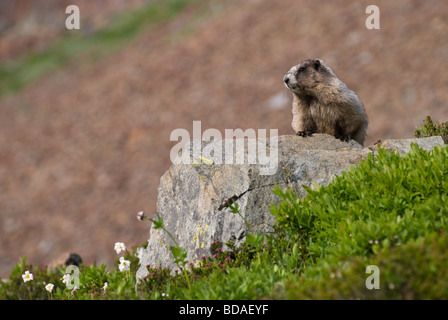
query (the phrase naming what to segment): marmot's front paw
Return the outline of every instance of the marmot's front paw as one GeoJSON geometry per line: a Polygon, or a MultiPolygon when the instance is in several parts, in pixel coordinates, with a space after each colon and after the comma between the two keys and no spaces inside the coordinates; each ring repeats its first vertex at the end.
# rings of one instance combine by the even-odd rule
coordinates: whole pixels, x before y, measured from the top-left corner
{"type": "Polygon", "coordinates": [[[342,141],[349,142],[351,140],[351,136],[349,135],[335,135],[335,138],[340,139],[342,141]]]}
{"type": "Polygon", "coordinates": [[[296,134],[296,135],[304,137],[310,136],[311,137],[313,133],[313,132],[308,130],[306,131],[298,131],[296,134]]]}

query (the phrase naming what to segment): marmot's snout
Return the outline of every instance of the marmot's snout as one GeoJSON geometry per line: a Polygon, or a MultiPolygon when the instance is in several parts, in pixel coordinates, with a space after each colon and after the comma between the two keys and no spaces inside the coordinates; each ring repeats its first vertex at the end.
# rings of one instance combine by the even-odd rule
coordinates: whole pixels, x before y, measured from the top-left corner
{"type": "Polygon", "coordinates": [[[283,81],[286,87],[289,89],[293,90],[298,88],[298,85],[297,80],[294,73],[290,71],[283,77],[283,81]]]}

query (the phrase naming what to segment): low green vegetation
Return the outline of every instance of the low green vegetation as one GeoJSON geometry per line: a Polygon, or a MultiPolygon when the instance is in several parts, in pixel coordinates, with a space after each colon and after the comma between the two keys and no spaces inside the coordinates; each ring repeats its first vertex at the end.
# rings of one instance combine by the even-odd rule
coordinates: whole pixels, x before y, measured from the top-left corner
{"type": "Polygon", "coordinates": [[[419,128],[415,130],[414,136],[418,138],[436,136],[441,136],[443,139],[445,144],[448,144],[448,121],[446,122],[438,122],[434,123],[434,122],[429,115],[428,115],[425,120],[425,124],[423,125],[419,128]]]}
{"type": "MultiPolygon", "coordinates": [[[[439,146],[430,151],[426,151],[413,144],[410,152],[403,156],[380,149],[365,160],[334,179],[329,186],[305,187],[308,193],[306,198],[300,200],[294,192],[276,187],[273,192],[282,199],[277,206],[272,205],[271,212],[276,218],[275,235],[248,234],[244,245],[236,249],[230,242],[227,247],[218,241],[212,244],[212,254],[193,264],[181,259],[176,270],[147,265],[148,273],[135,290],[135,273],[139,265],[136,248],[126,253],[112,270],[106,270],[106,266],[79,266],[79,289],[68,289],[63,282],[64,268],[53,270],[39,266],[29,266],[24,259],[15,267],[10,276],[0,287],[0,299],[264,299],[445,299],[448,295],[448,273],[447,269],[448,229],[448,148],[439,146]],[[375,266],[379,270],[378,289],[365,287],[370,273],[365,271],[368,266],[375,266]],[[34,279],[24,282],[25,271],[33,273],[34,279]],[[44,287],[50,283],[55,284],[51,292],[44,287]]],[[[157,220],[159,227],[163,228],[163,220],[157,220]]],[[[182,250],[174,252],[183,258],[182,250]]],[[[233,206],[233,212],[237,213],[237,206],[233,206]]]]}

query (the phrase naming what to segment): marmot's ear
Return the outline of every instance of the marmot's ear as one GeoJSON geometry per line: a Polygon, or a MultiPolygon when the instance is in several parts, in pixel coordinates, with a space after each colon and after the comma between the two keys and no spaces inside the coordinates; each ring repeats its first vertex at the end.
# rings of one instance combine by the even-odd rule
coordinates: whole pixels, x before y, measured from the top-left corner
{"type": "Polygon", "coordinates": [[[320,66],[320,60],[316,59],[314,61],[314,66],[315,70],[318,70],[320,66]]]}

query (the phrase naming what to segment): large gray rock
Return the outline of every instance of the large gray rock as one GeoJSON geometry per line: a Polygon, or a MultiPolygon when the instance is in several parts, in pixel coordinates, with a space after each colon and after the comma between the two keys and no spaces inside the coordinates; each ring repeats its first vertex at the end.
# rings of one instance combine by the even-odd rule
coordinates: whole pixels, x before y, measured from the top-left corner
{"type": "Polygon", "coordinates": [[[391,139],[387,140],[383,143],[381,143],[381,147],[391,152],[396,151],[401,155],[408,153],[411,149],[411,144],[414,143],[418,144],[421,149],[427,150],[431,150],[437,145],[444,145],[443,137],[439,136],[434,136],[432,137],[423,138],[403,139],[391,139]]]}
{"type": "MultiPolygon", "coordinates": [[[[244,240],[248,229],[243,219],[222,204],[224,199],[234,199],[238,203],[241,213],[249,223],[253,231],[265,233],[273,231],[274,218],[270,213],[270,205],[279,203],[278,197],[271,192],[275,184],[294,189],[301,198],[307,195],[302,185],[312,186],[316,183],[326,185],[337,175],[363,160],[376,146],[364,148],[354,141],[344,142],[324,134],[314,134],[313,137],[304,138],[290,135],[276,137],[268,139],[250,139],[246,146],[238,145],[226,149],[232,141],[219,139],[211,140],[193,141],[186,145],[171,167],[161,178],[158,194],[157,209],[159,214],[163,219],[164,225],[177,240],[180,246],[188,250],[188,260],[193,263],[210,254],[209,248],[212,242],[219,240],[224,243],[231,240],[238,246],[244,240]],[[263,158],[263,151],[267,152],[263,158]]],[[[165,232],[152,226],[147,247],[141,260],[141,266],[137,273],[137,279],[147,275],[146,265],[176,268],[169,247],[174,244],[165,232]]],[[[401,153],[408,152],[412,142],[418,143],[422,148],[431,149],[438,144],[444,144],[440,137],[386,141],[381,145],[401,153]]]]}
{"type": "MultiPolygon", "coordinates": [[[[187,249],[189,261],[194,262],[210,254],[209,247],[214,240],[225,242],[232,240],[237,246],[243,241],[248,230],[243,219],[239,215],[231,213],[228,207],[223,206],[224,199],[235,199],[239,206],[241,213],[254,231],[271,232],[274,218],[270,213],[270,204],[276,204],[280,200],[271,192],[275,184],[295,189],[300,196],[307,195],[302,185],[310,186],[315,182],[324,185],[329,183],[334,175],[346,170],[350,166],[363,160],[371,150],[365,149],[354,141],[347,143],[325,134],[316,134],[312,137],[305,138],[289,135],[266,139],[248,139],[245,147],[235,145],[230,155],[226,148],[228,140],[211,140],[193,141],[183,149],[177,160],[189,160],[189,164],[181,163],[173,164],[169,170],[162,176],[158,192],[157,211],[164,221],[164,225],[177,240],[180,246],[187,249]],[[252,155],[266,148],[269,161],[259,153],[256,157],[252,155]],[[245,162],[241,164],[240,155],[244,155],[245,162]],[[203,150],[202,154],[193,151],[203,150]],[[193,150],[191,157],[189,150],[193,150]]],[[[169,247],[174,244],[164,230],[152,228],[147,248],[144,252],[137,278],[147,275],[146,265],[176,268],[169,247]]]]}

